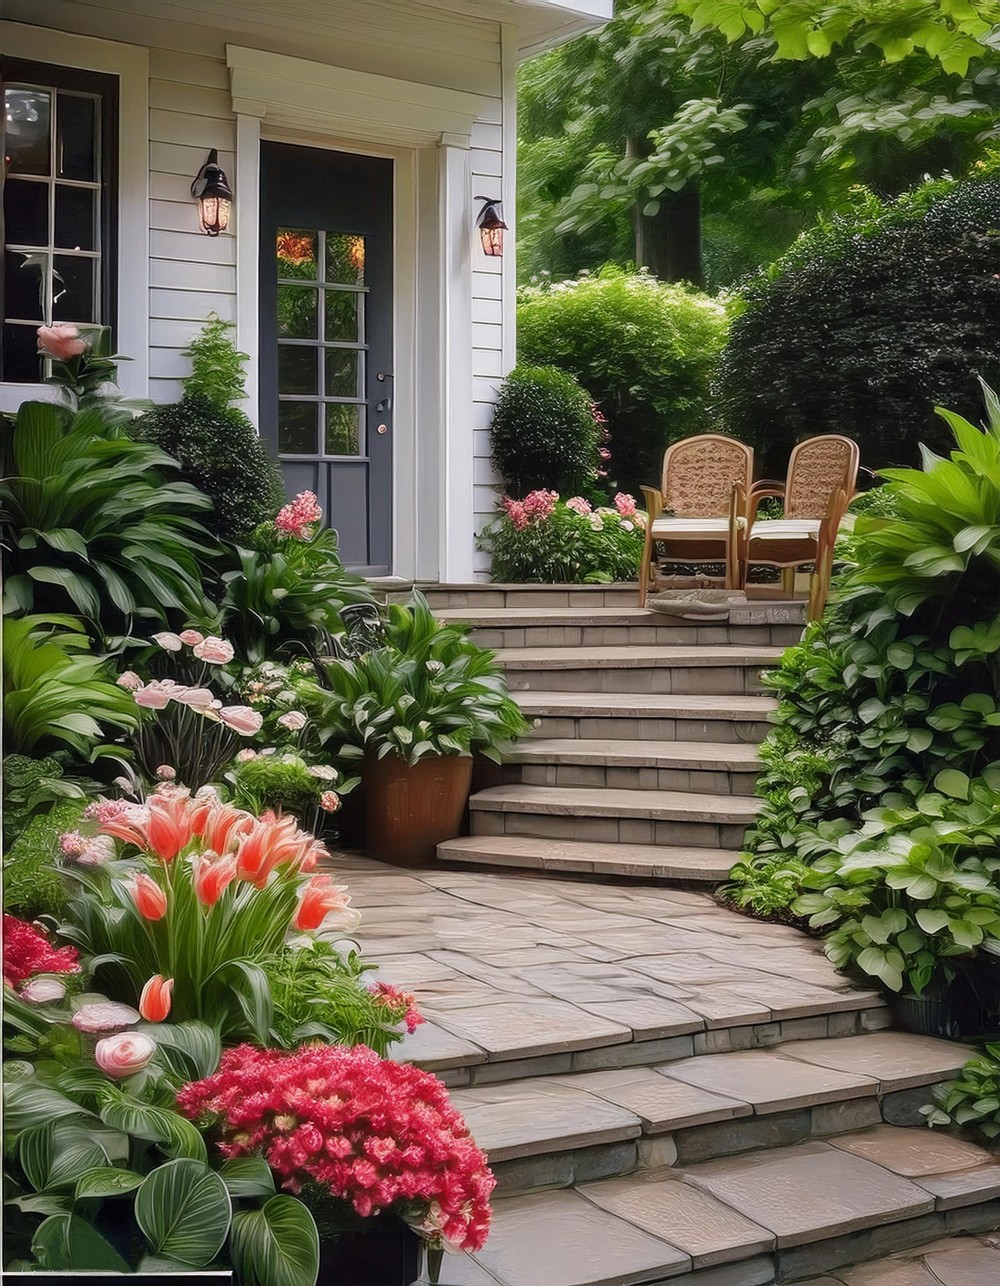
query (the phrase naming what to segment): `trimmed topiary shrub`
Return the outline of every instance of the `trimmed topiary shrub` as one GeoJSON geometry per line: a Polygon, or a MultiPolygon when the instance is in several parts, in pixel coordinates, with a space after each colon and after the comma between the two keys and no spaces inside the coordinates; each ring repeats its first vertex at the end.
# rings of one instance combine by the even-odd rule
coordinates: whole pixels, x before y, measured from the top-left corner
{"type": "Polygon", "coordinates": [[[597,472],[601,426],[594,413],[590,396],[571,375],[553,366],[521,366],[516,367],[504,382],[495,409],[491,432],[494,461],[512,496],[521,497],[538,488],[551,488],[564,492],[580,492],[592,488],[597,472]]]}
{"type": "Polygon", "coordinates": [[[823,432],[847,434],[860,443],[863,463],[871,468],[918,462],[920,441],[935,449],[947,448],[947,431],[933,413],[942,404],[969,418],[979,418],[981,397],[977,375],[993,383],[1000,377],[1000,181],[995,169],[967,182],[933,182],[890,204],[862,191],[853,214],[824,221],[744,290],[745,308],[734,322],[716,382],[717,406],[725,428],[757,447],[764,472],[782,476],[791,448],[800,437],[823,432]]]}
{"type": "MultiPolygon", "coordinates": [[[[518,344],[520,360],[525,363],[551,363],[574,375],[593,397],[608,423],[610,458],[604,466],[610,481],[623,491],[637,494],[641,485],[659,483],[664,448],[677,439],[713,427],[708,407],[710,381],[725,340],[728,323],[726,305],[686,286],[660,282],[645,273],[629,273],[608,265],[595,275],[553,285],[523,288],[518,297],[518,344]]],[[[542,485],[557,485],[551,480],[542,480],[542,485]]]]}
{"type": "Polygon", "coordinates": [[[159,407],[134,422],[131,432],[135,437],[153,442],[177,460],[182,476],[210,497],[214,508],[201,521],[219,538],[235,540],[245,536],[276,513],[284,498],[280,472],[247,416],[230,403],[245,396],[243,368],[247,356],[237,351],[229,336],[230,326],[216,317],[209,321],[200,337],[194,340],[186,354],[192,361],[192,373],[184,382],[185,394],[179,403],[159,407]]]}

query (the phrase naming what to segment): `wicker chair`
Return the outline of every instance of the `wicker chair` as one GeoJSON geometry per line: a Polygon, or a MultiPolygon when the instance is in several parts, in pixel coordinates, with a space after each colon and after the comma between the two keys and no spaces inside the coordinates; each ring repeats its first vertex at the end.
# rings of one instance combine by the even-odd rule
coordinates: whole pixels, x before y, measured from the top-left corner
{"type": "Polygon", "coordinates": [[[725,563],[727,589],[739,586],[741,573],[738,563],[739,534],[746,521],[744,505],[749,494],[753,468],[753,449],[736,439],[719,434],[705,434],[677,441],[664,454],[661,489],[642,487],[648,514],[644,549],[639,574],[639,606],[644,606],[649,589],[657,583],[657,562],[680,564],[725,563]]]}
{"type": "Polygon", "coordinates": [[[784,500],[784,516],[779,519],[754,518],[749,524],[732,523],[732,537],[738,545],[738,561],[745,586],[751,564],[781,568],[783,591],[793,593],[795,570],[805,563],[814,567],[810,582],[809,620],[821,617],[829,591],[835,539],[850,500],[854,497],[859,465],[858,444],[841,435],[820,435],[798,443],[792,451],[785,483],[762,479],[750,488],[746,512],[753,516],[764,496],[779,496],[784,500]]]}

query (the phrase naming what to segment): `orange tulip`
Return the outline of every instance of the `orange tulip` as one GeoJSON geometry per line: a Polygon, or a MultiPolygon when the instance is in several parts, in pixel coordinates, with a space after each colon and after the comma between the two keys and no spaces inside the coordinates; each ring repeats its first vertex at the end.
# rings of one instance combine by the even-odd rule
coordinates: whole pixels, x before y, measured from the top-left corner
{"type": "Polygon", "coordinates": [[[166,913],[168,905],[166,894],[150,876],[144,873],[137,873],[129,882],[128,887],[138,910],[145,919],[158,922],[166,913]]]}
{"type": "Polygon", "coordinates": [[[235,854],[219,857],[209,851],[192,858],[193,880],[196,895],[201,903],[206,906],[213,906],[237,874],[237,864],[235,854]]]}
{"type": "Polygon", "coordinates": [[[241,839],[237,851],[237,876],[258,887],[263,887],[272,871],[282,864],[298,866],[315,840],[312,836],[298,829],[295,818],[291,816],[277,818],[272,814],[262,818],[247,830],[241,839]]]}
{"type": "Polygon", "coordinates": [[[293,920],[294,927],[301,931],[316,930],[331,911],[345,911],[350,901],[344,886],[334,886],[331,875],[318,875],[312,877],[305,886],[300,896],[299,905],[293,920]]]}
{"type": "Polygon", "coordinates": [[[176,793],[157,793],[148,798],[147,804],[149,819],[147,826],[148,848],[164,861],[172,861],[181,850],[189,844],[193,835],[193,815],[197,805],[190,799],[187,790],[177,790],[176,793]]]}
{"type": "Polygon", "coordinates": [[[157,973],[149,979],[142,990],[138,1006],[140,1013],[145,1020],[156,1023],[164,1021],[170,1013],[171,1005],[171,994],[174,983],[174,979],[165,979],[157,973]]]}

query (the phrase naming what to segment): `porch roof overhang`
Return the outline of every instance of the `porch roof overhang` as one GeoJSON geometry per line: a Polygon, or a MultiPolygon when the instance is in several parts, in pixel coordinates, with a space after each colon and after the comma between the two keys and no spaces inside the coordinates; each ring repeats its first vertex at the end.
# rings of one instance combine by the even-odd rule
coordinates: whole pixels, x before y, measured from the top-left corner
{"type": "Polygon", "coordinates": [[[527,57],[602,25],[613,17],[615,0],[512,0],[513,6],[521,12],[517,19],[519,31],[519,49],[521,57],[527,57]]]}

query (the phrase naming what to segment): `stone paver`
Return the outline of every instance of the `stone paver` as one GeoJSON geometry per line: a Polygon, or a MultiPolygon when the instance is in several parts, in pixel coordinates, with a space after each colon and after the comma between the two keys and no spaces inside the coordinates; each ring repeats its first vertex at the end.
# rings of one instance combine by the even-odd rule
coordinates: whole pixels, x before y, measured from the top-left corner
{"type": "Polygon", "coordinates": [[[833,1069],[874,1077],[880,1082],[880,1089],[897,1091],[947,1078],[955,1074],[974,1053],[972,1048],[963,1044],[890,1031],[868,1037],[863,1047],[849,1039],[799,1042],[787,1052],[790,1057],[833,1069]]]}
{"type": "Polygon", "coordinates": [[[803,1286],[924,1286],[996,1286],[1000,1279],[1000,1243],[995,1235],[979,1237],[964,1235],[945,1239],[866,1264],[835,1270],[833,1275],[820,1278],[796,1279],[803,1286]]]}
{"type": "Polygon", "coordinates": [[[752,1110],[749,1105],[669,1078],[659,1073],[672,1067],[672,1063],[656,1069],[642,1067],[618,1069],[581,1075],[563,1081],[563,1083],[616,1104],[635,1114],[642,1122],[644,1133],[657,1133],[750,1115],[752,1110]]]}
{"type": "Polygon", "coordinates": [[[434,1011],[437,1023],[453,1034],[487,1051],[491,1059],[496,1061],[519,1057],[527,1046],[536,1057],[558,1052],[593,1048],[630,1041],[632,1036],[629,1028],[601,1017],[569,1003],[555,1000],[520,997],[515,1000],[503,1001],[494,1004],[434,1011]]]}
{"type": "Polygon", "coordinates": [[[689,1168],[686,1179],[776,1234],[778,1247],[792,1247],[933,1211],[934,1198],[910,1181],[893,1175],[882,1168],[824,1143],[815,1142],[703,1163],[689,1168]]]}
{"type": "Polygon", "coordinates": [[[885,1125],[872,1128],[832,1142],[836,1146],[864,1159],[873,1161],[902,1176],[918,1179],[922,1176],[945,1174],[968,1170],[994,1162],[1000,1176],[1000,1163],[996,1163],[988,1152],[973,1144],[936,1130],[907,1130],[885,1125]]]}
{"type": "Polygon", "coordinates": [[[701,884],[718,883],[726,878],[738,855],[735,850],[713,848],[568,840],[516,835],[475,835],[447,841],[439,846],[439,857],[450,862],[513,868],[517,870],[560,871],[655,879],[688,880],[701,884]]]}
{"type": "Polygon", "coordinates": [[[581,1187],[579,1191],[597,1206],[655,1235],[669,1236],[672,1243],[690,1255],[695,1269],[749,1257],[774,1249],[774,1235],[700,1189],[665,1171],[581,1187]]]}
{"type": "Polygon", "coordinates": [[[575,1192],[549,1192],[497,1201],[490,1238],[485,1248],[473,1257],[504,1286],[630,1286],[686,1272],[692,1263],[686,1253],[597,1207],[575,1192]]]}
{"type": "Polygon", "coordinates": [[[681,767],[717,770],[756,771],[759,767],[758,748],[752,744],[697,742],[664,742],[650,743],[646,741],[537,738],[530,738],[518,744],[506,757],[508,762],[521,763],[541,762],[546,763],[596,764],[626,767],[681,767]]]}
{"type": "Polygon", "coordinates": [[[714,796],[681,791],[604,788],[596,791],[586,788],[513,785],[494,787],[478,792],[469,802],[474,811],[507,811],[577,817],[583,816],[678,820],[686,819],[747,824],[756,816],[761,802],[750,796],[714,796]]]}
{"type": "Polygon", "coordinates": [[[744,1051],[682,1060],[660,1069],[664,1076],[734,1099],[747,1102],[759,1115],[876,1094],[876,1082],[872,1079],[829,1070],[779,1057],[767,1051],[744,1051]]]}

